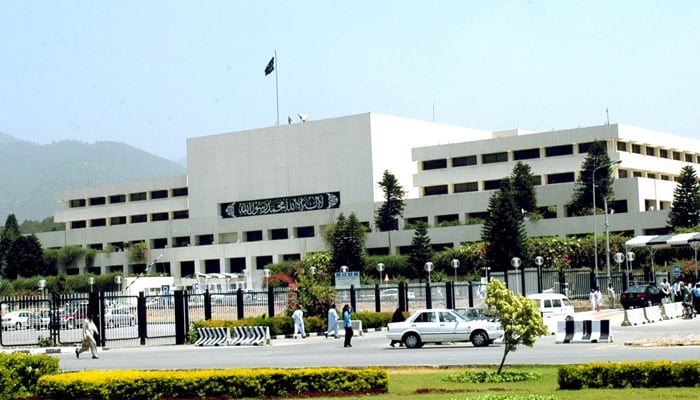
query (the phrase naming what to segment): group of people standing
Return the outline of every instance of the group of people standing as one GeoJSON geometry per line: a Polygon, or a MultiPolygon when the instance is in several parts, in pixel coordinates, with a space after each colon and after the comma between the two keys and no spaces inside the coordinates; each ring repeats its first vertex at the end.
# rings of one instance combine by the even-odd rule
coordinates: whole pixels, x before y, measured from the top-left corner
{"type": "Polygon", "coordinates": [[[603,303],[603,296],[599,288],[600,287],[596,287],[591,289],[591,291],[589,295],[589,299],[591,307],[591,311],[601,311],[603,303]]]}
{"type": "MultiPolygon", "coordinates": [[[[344,331],[344,347],[352,347],[351,341],[354,333],[353,331],[351,318],[352,308],[349,304],[344,304],[342,311],[342,316],[344,331]]],[[[339,339],[339,323],[340,317],[337,312],[335,303],[331,305],[328,311],[328,327],[324,334],[327,339],[332,332],[335,339],[339,339]]],[[[295,324],[294,335],[295,339],[299,334],[304,339],[307,335],[304,328],[303,311],[301,305],[300,304],[292,315],[295,324]]]]}
{"type": "Polygon", "coordinates": [[[693,282],[686,283],[677,278],[671,286],[665,277],[660,286],[660,288],[666,298],[671,302],[681,302],[684,309],[684,318],[693,318],[700,310],[700,280],[694,284],[693,282]]]}

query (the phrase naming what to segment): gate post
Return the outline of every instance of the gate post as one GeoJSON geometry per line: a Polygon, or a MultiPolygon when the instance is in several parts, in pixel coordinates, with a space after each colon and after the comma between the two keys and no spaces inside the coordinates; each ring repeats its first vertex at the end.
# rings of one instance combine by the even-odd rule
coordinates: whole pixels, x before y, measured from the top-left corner
{"type": "Polygon", "coordinates": [[[404,312],[408,310],[407,299],[407,284],[404,282],[400,282],[399,285],[398,289],[399,299],[398,297],[399,303],[399,308],[404,312]]]}
{"type": "Polygon", "coordinates": [[[455,306],[455,299],[454,286],[452,282],[446,282],[446,308],[451,309],[457,308],[455,306]]]}
{"type": "Polygon", "coordinates": [[[244,301],[243,290],[240,288],[238,288],[236,294],[236,301],[237,319],[243,319],[244,317],[244,301]]]}
{"type": "Polygon", "coordinates": [[[208,288],[205,290],[204,297],[204,319],[207,320],[211,320],[212,316],[211,303],[211,295],[208,288]]]}
{"type": "Polygon", "coordinates": [[[474,306],[473,289],[473,285],[471,280],[469,281],[468,282],[468,301],[469,307],[473,307],[474,306]]]}
{"type": "Polygon", "coordinates": [[[274,317],[275,313],[274,292],[274,288],[268,284],[267,293],[268,315],[269,319],[270,318],[274,317]]]}
{"type": "Polygon", "coordinates": [[[147,317],[146,300],[143,292],[139,292],[139,295],[137,299],[137,307],[138,329],[138,334],[141,346],[146,345],[147,327],[147,317]]]}
{"type": "Polygon", "coordinates": [[[425,298],[426,304],[426,308],[428,309],[432,309],[431,287],[429,282],[426,282],[425,285],[425,292],[426,296],[425,298]]]}
{"type": "Polygon", "coordinates": [[[353,312],[355,312],[357,311],[356,306],[356,294],[355,290],[354,285],[351,285],[350,290],[350,301],[353,312]]]}
{"type": "Polygon", "coordinates": [[[184,292],[181,290],[176,290],[173,292],[174,298],[175,326],[175,340],[176,344],[180,345],[186,343],[187,333],[188,328],[186,324],[185,307],[185,301],[184,292]]]}
{"type": "Polygon", "coordinates": [[[379,288],[379,284],[375,284],[374,292],[375,304],[375,310],[377,313],[381,312],[381,306],[379,288]]]}

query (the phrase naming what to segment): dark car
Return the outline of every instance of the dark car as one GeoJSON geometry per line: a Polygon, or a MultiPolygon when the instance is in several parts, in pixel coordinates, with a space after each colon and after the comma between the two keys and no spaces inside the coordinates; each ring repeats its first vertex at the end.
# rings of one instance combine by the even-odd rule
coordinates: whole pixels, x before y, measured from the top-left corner
{"type": "Polygon", "coordinates": [[[631,286],[620,295],[620,300],[624,309],[646,307],[661,303],[664,296],[660,289],[654,285],[648,284],[638,285],[631,286]]]}

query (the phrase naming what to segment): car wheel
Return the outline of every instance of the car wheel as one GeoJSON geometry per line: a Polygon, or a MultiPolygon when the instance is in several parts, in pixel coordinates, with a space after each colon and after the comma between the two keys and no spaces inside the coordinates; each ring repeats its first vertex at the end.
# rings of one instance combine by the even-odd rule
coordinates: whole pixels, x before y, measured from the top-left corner
{"type": "Polygon", "coordinates": [[[108,324],[109,328],[113,328],[115,327],[115,323],[114,320],[110,320],[108,324]]]}
{"type": "Polygon", "coordinates": [[[414,333],[409,333],[404,336],[403,341],[406,347],[409,348],[417,348],[422,347],[421,339],[420,338],[418,334],[414,333]]]}
{"type": "Polygon", "coordinates": [[[471,337],[471,341],[472,343],[475,347],[479,347],[488,346],[489,342],[488,335],[483,331],[479,330],[472,333],[471,337]]]}
{"type": "Polygon", "coordinates": [[[137,323],[135,323],[135,319],[133,318],[131,318],[129,324],[129,326],[133,326],[137,323]]]}
{"type": "Polygon", "coordinates": [[[653,302],[650,300],[648,300],[645,306],[646,307],[651,307],[653,306],[653,302]]]}
{"type": "Polygon", "coordinates": [[[22,324],[18,322],[17,324],[16,322],[15,329],[16,330],[21,330],[22,328],[22,324]]]}

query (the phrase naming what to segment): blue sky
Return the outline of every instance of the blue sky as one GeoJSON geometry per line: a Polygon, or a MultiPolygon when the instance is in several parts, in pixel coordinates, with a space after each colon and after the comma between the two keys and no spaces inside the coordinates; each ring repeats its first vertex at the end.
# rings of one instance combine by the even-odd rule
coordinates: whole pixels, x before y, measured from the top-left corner
{"type": "Polygon", "coordinates": [[[349,1],[30,1],[1,0],[0,11],[0,132],[41,144],[70,139],[91,143],[106,140],[123,142],[171,160],[185,156],[188,137],[270,126],[276,124],[275,75],[264,77],[264,68],[276,49],[278,58],[280,124],[286,124],[287,115],[306,114],[313,120],[367,112],[375,112],[487,130],[518,128],[538,131],[604,124],[607,107],[611,124],[618,122],[700,139],[700,1],[349,1]]]}

